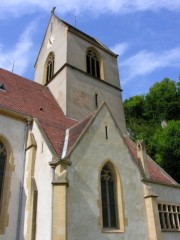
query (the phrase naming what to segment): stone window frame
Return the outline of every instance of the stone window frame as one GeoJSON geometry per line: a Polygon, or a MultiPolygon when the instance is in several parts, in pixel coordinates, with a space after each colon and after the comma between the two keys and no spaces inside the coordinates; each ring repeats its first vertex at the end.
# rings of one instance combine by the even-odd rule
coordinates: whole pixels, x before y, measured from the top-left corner
{"type": "Polygon", "coordinates": [[[45,81],[46,79],[45,83],[48,84],[52,79],[54,75],[55,58],[55,54],[52,52],[50,52],[47,58],[45,66],[45,81]]]}
{"type": "Polygon", "coordinates": [[[0,171],[1,171],[0,174],[1,175],[0,178],[2,178],[0,184],[0,213],[1,211],[2,205],[3,191],[4,185],[4,181],[6,169],[7,156],[7,152],[6,147],[3,141],[0,138],[0,161],[3,161],[0,171]]]}
{"type": "Polygon", "coordinates": [[[99,223],[101,226],[102,232],[105,233],[121,233],[125,232],[125,223],[124,212],[123,197],[123,193],[121,180],[119,172],[117,168],[114,163],[110,160],[108,159],[101,165],[99,173],[99,203],[100,215],[100,219],[99,223]],[[103,168],[106,164],[109,166],[112,172],[114,177],[116,202],[116,208],[117,214],[116,212],[117,222],[117,226],[114,228],[108,227],[104,227],[103,224],[103,218],[102,203],[101,184],[101,172],[103,168]]]}
{"type": "Polygon", "coordinates": [[[10,143],[7,139],[7,138],[1,135],[0,136],[0,140],[4,145],[6,149],[6,155],[7,153],[4,173],[3,186],[1,198],[0,215],[0,235],[6,234],[5,233],[6,227],[8,227],[9,223],[9,218],[8,209],[10,200],[11,192],[10,187],[11,183],[11,179],[12,175],[15,170],[14,159],[13,151],[10,143]]]}
{"type": "Polygon", "coordinates": [[[87,73],[94,77],[101,79],[101,74],[102,76],[101,69],[101,58],[99,54],[95,49],[91,47],[92,48],[88,48],[86,52],[86,69],[87,73]]]}
{"type": "Polygon", "coordinates": [[[180,204],[171,203],[163,202],[159,202],[158,205],[159,218],[160,222],[161,230],[164,231],[176,231],[180,232],[180,204]]]}

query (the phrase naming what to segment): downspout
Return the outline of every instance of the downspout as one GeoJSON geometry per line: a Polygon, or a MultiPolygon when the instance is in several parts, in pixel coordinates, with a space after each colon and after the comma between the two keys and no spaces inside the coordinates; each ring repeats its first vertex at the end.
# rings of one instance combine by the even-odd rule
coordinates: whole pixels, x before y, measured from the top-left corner
{"type": "Polygon", "coordinates": [[[22,176],[20,182],[19,200],[18,211],[17,225],[16,236],[16,240],[20,240],[21,221],[22,214],[22,210],[23,204],[22,206],[23,200],[23,192],[24,184],[25,168],[26,156],[26,152],[27,136],[29,127],[32,119],[29,117],[26,118],[27,122],[25,126],[24,133],[24,139],[23,156],[22,169],[21,173],[22,171],[22,176]]]}

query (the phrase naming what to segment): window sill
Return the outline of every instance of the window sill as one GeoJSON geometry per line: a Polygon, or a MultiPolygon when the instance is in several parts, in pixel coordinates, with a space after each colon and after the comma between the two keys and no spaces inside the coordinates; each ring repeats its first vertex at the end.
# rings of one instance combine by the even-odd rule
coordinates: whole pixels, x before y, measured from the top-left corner
{"type": "Polygon", "coordinates": [[[166,230],[162,229],[161,231],[163,232],[167,232],[172,233],[173,232],[180,233],[180,230],[176,229],[178,230],[173,229],[175,230],[171,229],[173,230],[168,229],[166,230]]]}
{"type": "Polygon", "coordinates": [[[103,228],[102,231],[104,233],[124,233],[124,230],[118,229],[113,229],[103,228]]]}

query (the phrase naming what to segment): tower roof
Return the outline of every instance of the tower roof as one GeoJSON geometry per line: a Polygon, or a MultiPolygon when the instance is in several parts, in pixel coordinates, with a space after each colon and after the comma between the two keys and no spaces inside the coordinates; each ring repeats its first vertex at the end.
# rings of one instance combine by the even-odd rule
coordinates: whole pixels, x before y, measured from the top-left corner
{"type": "Polygon", "coordinates": [[[85,37],[92,41],[94,44],[106,51],[115,57],[118,57],[118,55],[114,53],[114,52],[109,49],[111,48],[109,48],[99,40],[98,39],[91,36],[83,32],[77,28],[71,25],[65,21],[61,19],[56,16],[58,19],[58,20],[62,22],[68,27],[69,31],[70,31],[77,34],[85,37]]]}
{"type": "MultiPolygon", "coordinates": [[[[85,38],[85,39],[90,41],[91,43],[107,52],[113,56],[117,58],[119,56],[112,51],[100,41],[97,39],[89,35],[75,27],[65,21],[61,19],[52,11],[51,17],[50,17],[48,25],[43,39],[42,44],[43,44],[47,31],[52,20],[54,18],[58,21],[64,24],[68,29],[68,31],[69,31],[83,38],[85,38]]],[[[38,57],[39,57],[39,54],[38,54],[35,64],[36,65],[38,57]]],[[[41,50],[42,46],[41,44],[40,50],[41,50]]],[[[38,52],[40,53],[40,51],[38,52]]]]}

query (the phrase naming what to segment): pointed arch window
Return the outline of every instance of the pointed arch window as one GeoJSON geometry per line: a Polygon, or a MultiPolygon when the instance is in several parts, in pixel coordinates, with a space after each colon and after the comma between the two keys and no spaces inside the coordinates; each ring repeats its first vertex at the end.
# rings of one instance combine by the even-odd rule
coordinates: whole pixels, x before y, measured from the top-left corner
{"type": "Polygon", "coordinates": [[[49,83],[52,78],[54,74],[54,60],[55,58],[53,53],[51,53],[48,58],[47,60],[46,73],[46,84],[49,83]]]}
{"type": "Polygon", "coordinates": [[[112,228],[117,229],[118,227],[118,221],[117,202],[115,177],[113,172],[110,167],[109,164],[105,164],[101,171],[101,194],[102,208],[102,212],[103,228],[112,228]]]}
{"type": "Polygon", "coordinates": [[[5,170],[6,157],[7,157],[6,149],[2,141],[0,141],[0,204],[1,206],[2,199],[3,185],[5,170]]]}
{"type": "Polygon", "coordinates": [[[100,78],[100,65],[99,60],[96,53],[91,49],[87,51],[86,56],[87,72],[88,73],[95,77],[100,78]]]}

